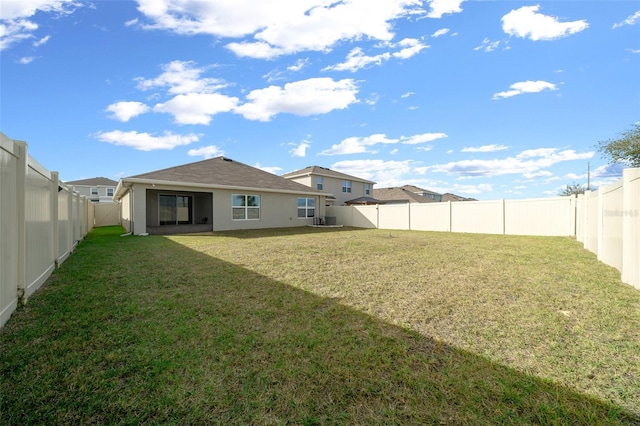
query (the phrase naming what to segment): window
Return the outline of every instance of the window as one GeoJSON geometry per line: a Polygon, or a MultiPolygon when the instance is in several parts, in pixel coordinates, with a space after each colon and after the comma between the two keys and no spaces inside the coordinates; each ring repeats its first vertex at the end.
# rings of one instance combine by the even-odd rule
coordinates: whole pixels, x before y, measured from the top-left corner
{"type": "Polygon", "coordinates": [[[165,195],[161,194],[159,197],[159,221],[160,225],[165,225],[188,224],[192,223],[193,209],[193,202],[191,196],[177,195],[165,195]]]}
{"type": "Polygon", "coordinates": [[[315,198],[297,198],[297,212],[298,210],[297,217],[300,218],[310,218],[315,217],[315,198]]]}
{"type": "Polygon", "coordinates": [[[365,183],[365,193],[366,195],[370,195],[371,193],[371,184],[367,183],[365,183]]]}
{"type": "Polygon", "coordinates": [[[345,180],[342,183],[342,192],[345,193],[351,193],[351,187],[352,185],[351,181],[345,180]]]}
{"type": "Polygon", "coordinates": [[[319,190],[323,190],[323,178],[324,177],[320,176],[318,177],[317,178],[317,189],[319,190]]]}
{"type": "Polygon", "coordinates": [[[250,195],[232,194],[232,216],[233,220],[260,220],[260,195],[250,195]]]}
{"type": "Polygon", "coordinates": [[[114,193],[114,188],[110,187],[112,188],[107,188],[106,191],[107,196],[112,197],[113,197],[114,193]]]}
{"type": "Polygon", "coordinates": [[[98,194],[98,188],[96,187],[92,187],[90,190],[90,195],[93,196],[98,196],[99,192],[98,194]]]}

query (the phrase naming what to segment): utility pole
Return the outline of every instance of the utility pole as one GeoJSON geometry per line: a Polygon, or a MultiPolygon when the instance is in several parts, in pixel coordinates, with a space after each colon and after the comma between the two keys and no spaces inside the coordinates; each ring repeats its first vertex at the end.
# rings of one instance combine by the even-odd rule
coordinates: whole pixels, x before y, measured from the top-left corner
{"type": "Polygon", "coordinates": [[[587,180],[588,178],[587,185],[587,191],[590,191],[590,161],[588,161],[588,167],[587,180]]]}

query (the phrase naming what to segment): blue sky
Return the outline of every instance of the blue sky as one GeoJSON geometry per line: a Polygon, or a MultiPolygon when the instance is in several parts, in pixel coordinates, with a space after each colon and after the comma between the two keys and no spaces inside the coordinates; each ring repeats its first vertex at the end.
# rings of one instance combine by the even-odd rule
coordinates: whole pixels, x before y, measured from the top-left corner
{"type": "Polygon", "coordinates": [[[279,175],[315,164],[378,182],[375,188],[410,184],[442,193],[449,192],[481,199],[552,197],[568,183],[586,184],[589,163],[593,187],[618,179],[622,167],[609,165],[596,150],[598,141],[614,138],[640,120],[640,2],[614,1],[306,0],[209,0],[148,0],[128,1],[2,0],[0,7],[0,132],[29,144],[29,153],[47,168],[59,171],[63,181],[101,176],[119,178],[222,155],[279,175]]]}

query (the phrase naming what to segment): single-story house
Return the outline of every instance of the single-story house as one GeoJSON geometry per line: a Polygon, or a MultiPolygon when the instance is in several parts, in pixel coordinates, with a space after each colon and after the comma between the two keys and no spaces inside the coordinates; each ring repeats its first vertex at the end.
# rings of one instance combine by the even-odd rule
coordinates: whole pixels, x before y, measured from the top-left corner
{"type": "Polygon", "coordinates": [[[116,187],[114,199],[121,203],[123,226],[132,234],[162,234],[268,228],[304,226],[311,225],[319,218],[325,216],[325,199],[332,194],[290,180],[228,158],[220,156],[210,159],[128,177],[121,179],[116,187]]]}

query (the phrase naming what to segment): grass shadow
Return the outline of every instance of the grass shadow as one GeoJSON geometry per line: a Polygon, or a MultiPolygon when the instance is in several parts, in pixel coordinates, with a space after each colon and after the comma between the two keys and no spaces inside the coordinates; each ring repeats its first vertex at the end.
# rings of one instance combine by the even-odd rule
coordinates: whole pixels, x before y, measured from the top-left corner
{"type": "Polygon", "coordinates": [[[533,377],[411,331],[384,322],[331,300],[297,289],[235,265],[191,250],[164,237],[120,237],[120,228],[94,230],[27,305],[16,312],[0,334],[0,423],[9,424],[320,424],[640,424],[639,416],[552,382],[533,377]]]}
{"type": "Polygon", "coordinates": [[[300,226],[298,227],[292,227],[274,228],[260,229],[258,234],[255,230],[240,230],[218,231],[202,233],[182,234],[175,234],[173,235],[198,236],[208,236],[225,237],[237,239],[257,239],[298,235],[325,233],[340,233],[338,232],[365,230],[364,228],[342,227],[326,227],[300,226]]]}

